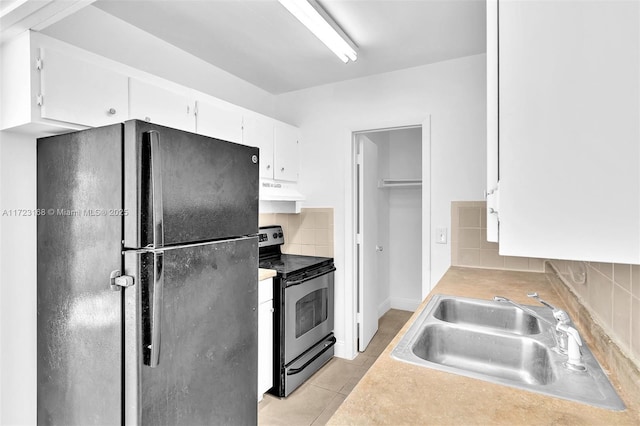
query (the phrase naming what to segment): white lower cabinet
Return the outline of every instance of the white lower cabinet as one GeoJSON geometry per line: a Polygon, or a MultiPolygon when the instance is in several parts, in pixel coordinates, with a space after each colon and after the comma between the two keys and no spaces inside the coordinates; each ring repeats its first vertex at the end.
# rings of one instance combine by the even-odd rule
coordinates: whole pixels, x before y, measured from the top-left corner
{"type": "Polygon", "coordinates": [[[258,401],[262,400],[263,394],[273,386],[273,314],[274,310],[273,305],[273,278],[269,278],[258,282],[258,301],[259,305],[258,310],[258,401]]]}

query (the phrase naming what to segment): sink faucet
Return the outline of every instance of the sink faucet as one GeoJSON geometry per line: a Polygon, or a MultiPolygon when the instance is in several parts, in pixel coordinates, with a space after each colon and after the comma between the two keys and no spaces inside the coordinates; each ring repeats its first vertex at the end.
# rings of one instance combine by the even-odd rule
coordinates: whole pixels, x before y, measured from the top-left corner
{"type": "Polygon", "coordinates": [[[579,334],[577,330],[569,324],[570,320],[568,314],[564,311],[553,306],[539,297],[537,293],[529,293],[528,296],[534,298],[552,310],[553,315],[557,322],[555,324],[539,315],[534,311],[507,298],[500,296],[495,296],[494,299],[496,301],[509,303],[526,313],[533,316],[539,320],[550,326],[552,334],[555,340],[557,352],[567,356],[567,361],[564,366],[570,369],[578,371],[583,371],[586,369],[582,361],[582,355],[580,349],[582,342],[579,334]]]}

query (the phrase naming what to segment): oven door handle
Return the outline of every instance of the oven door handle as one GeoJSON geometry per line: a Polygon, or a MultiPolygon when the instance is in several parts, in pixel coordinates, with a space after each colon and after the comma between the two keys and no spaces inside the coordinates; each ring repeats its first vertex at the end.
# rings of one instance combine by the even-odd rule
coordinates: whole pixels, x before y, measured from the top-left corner
{"type": "Polygon", "coordinates": [[[314,279],[332,272],[336,271],[336,270],[335,266],[331,266],[331,267],[317,274],[312,275],[314,276],[309,276],[299,280],[289,281],[285,281],[285,287],[288,287],[302,284],[303,283],[312,279],[314,279]]]}
{"type": "Polygon", "coordinates": [[[323,349],[299,368],[293,368],[286,372],[287,375],[293,375],[297,374],[301,372],[333,346],[334,346],[337,340],[334,335],[331,338],[325,341],[325,345],[323,349]]]}

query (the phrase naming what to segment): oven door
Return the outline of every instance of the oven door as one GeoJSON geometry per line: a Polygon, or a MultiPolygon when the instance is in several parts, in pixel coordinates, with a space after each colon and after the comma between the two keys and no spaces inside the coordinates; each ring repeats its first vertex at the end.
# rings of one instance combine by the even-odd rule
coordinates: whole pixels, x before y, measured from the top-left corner
{"type": "Polygon", "coordinates": [[[335,267],[331,266],[317,275],[299,280],[285,280],[284,301],[284,335],[285,365],[289,363],[323,339],[333,331],[334,323],[333,307],[334,293],[334,275],[335,267]]]}

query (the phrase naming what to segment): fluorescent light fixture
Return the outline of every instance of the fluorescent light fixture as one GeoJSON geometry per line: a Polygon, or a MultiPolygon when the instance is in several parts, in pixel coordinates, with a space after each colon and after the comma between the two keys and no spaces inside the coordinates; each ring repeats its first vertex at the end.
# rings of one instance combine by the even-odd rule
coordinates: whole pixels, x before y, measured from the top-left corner
{"type": "Polygon", "coordinates": [[[304,25],[346,64],[350,59],[353,61],[357,60],[357,53],[352,42],[348,38],[340,29],[322,9],[315,0],[279,0],[280,3],[304,25]]]}

